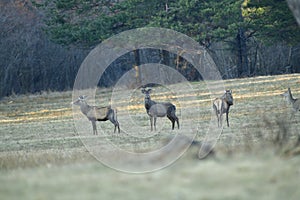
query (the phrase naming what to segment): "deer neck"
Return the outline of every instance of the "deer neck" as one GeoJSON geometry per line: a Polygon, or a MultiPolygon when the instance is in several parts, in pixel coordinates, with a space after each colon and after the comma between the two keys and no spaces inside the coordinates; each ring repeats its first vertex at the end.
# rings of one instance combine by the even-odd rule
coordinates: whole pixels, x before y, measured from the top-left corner
{"type": "Polygon", "coordinates": [[[297,99],[294,99],[291,93],[289,93],[289,95],[287,97],[287,101],[292,104],[294,104],[297,99]]]}
{"type": "Polygon", "coordinates": [[[147,110],[150,109],[151,106],[155,104],[156,104],[156,102],[151,100],[151,98],[145,98],[145,107],[147,110]]]}
{"type": "Polygon", "coordinates": [[[91,107],[92,106],[90,106],[85,102],[83,102],[80,106],[80,108],[82,112],[82,113],[86,114],[90,111],[91,107]]]}
{"type": "Polygon", "coordinates": [[[286,97],[288,103],[294,104],[297,99],[294,99],[292,94],[289,90],[288,93],[286,97]]]}

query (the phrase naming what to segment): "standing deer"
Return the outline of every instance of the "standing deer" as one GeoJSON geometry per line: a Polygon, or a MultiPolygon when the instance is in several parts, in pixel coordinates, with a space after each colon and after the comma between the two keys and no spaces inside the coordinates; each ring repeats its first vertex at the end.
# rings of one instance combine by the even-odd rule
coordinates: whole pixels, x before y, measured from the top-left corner
{"type": "Polygon", "coordinates": [[[294,117],[295,113],[299,111],[300,111],[300,100],[298,99],[294,99],[291,92],[290,88],[288,88],[288,90],[282,94],[280,95],[284,97],[285,97],[285,98],[289,104],[292,104],[292,112],[291,117],[294,117]]]}
{"type": "Polygon", "coordinates": [[[151,131],[153,130],[153,122],[154,124],[154,130],[156,130],[156,123],[157,117],[163,117],[167,116],[168,118],[172,123],[172,130],[174,130],[176,120],[178,128],[179,130],[179,121],[177,116],[176,115],[176,106],[169,102],[156,102],[152,100],[151,99],[150,94],[152,89],[147,89],[149,90],[143,89],[141,91],[144,95],[145,93],[145,106],[148,116],[149,114],[150,119],[151,131]]]}
{"type": "Polygon", "coordinates": [[[228,117],[230,106],[234,105],[233,104],[232,90],[226,90],[224,95],[220,98],[216,98],[213,102],[213,108],[216,114],[218,122],[218,127],[222,126],[222,117],[223,113],[226,113],[226,119],[228,128],[229,126],[229,122],[228,117]]]}
{"type": "Polygon", "coordinates": [[[117,115],[116,110],[111,108],[111,106],[101,107],[91,106],[87,104],[86,100],[87,96],[79,96],[79,97],[76,101],[72,102],[75,106],[76,105],[80,106],[81,112],[91,121],[93,129],[93,133],[94,135],[98,135],[97,129],[96,126],[96,121],[105,121],[110,120],[114,125],[115,126],[114,133],[116,132],[116,128],[118,128],[118,132],[120,133],[119,123],[117,120],[117,115]]]}

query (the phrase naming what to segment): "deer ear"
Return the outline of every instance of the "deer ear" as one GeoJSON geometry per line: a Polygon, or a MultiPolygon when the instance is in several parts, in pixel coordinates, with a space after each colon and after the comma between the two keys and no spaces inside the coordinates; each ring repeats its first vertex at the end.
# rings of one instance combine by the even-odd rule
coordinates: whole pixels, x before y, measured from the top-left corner
{"type": "Polygon", "coordinates": [[[140,91],[144,94],[145,93],[145,89],[144,88],[140,91]]]}
{"type": "Polygon", "coordinates": [[[151,93],[152,89],[148,89],[148,92],[151,93]]]}

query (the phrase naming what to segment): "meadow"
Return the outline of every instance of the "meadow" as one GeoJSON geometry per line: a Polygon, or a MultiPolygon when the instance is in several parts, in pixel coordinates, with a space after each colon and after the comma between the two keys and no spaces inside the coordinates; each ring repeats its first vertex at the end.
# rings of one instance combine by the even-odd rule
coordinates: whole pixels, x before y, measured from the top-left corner
{"type": "MultiPolygon", "coordinates": [[[[154,87],[152,98],[159,101],[171,101],[176,105],[181,127],[172,131],[171,124],[167,118],[158,118],[157,131],[150,132],[149,119],[144,108],[144,97],[139,90],[132,91],[130,97],[125,89],[98,89],[96,93],[97,100],[90,104],[103,105],[107,104],[113,95],[113,104],[118,108],[118,118],[122,130],[120,134],[113,134],[113,125],[109,122],[97,122],[99,135],[93,136],[91,124],[80,112],[77,107],[72,108],[72,91],[60,92],[46,92],[36,95],[32,94],[6,97],[0,100],[0,182],[0,199],[142,199],[285,199],[300,199],[300,193],[300,141],[299,131],[300,113],[290,119],[290,107],[280,95],[290,87],[295,98],[300,98],[300,74],[285,75],[225,80],[225,88],[233,90],[234,103],[229,113],[230,127],[225,126],[214,148],[214,154],[200,161],[197,156],[200,146],[192,146],[178,159],[156,171],[144,173],[126,173],[105,165],[90,153],[90,148],[95,148],[109,156],[113,154],[110,144],[125,151],[137,153],[150,152],[162,147],[170,136],[180,134],[201,142],[209,135],[210,123],[217,123],[211,109],[212,99],[205,82],[192,82],[189,90],[178,84],[170,86],[177,94],[164,87],[154,87]]],[[[132,164],[126,157],[122,157],[119,164],[132,164]]],[[[154,163],[148,162],[149,167],[154,163]]]]}

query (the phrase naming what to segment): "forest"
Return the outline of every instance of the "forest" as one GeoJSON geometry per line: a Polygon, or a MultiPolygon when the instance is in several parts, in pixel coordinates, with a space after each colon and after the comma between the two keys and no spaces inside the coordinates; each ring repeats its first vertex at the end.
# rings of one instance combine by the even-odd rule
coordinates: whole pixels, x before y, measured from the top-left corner
{"type": "MultiPolygon", "coordinates": [[[[1,0],[0,5],[0,97],[17,94],[36,93],[46,91],[63,91],[72,89],[77,72],[84,59],[92,49],[105,40],[123,31],[145,27],[154,27],[167,28],[187,35],[203,46],[214,60],[224,79],[265,75],[300,73],[300,30],[298,24],[285,0],[216,0],[212,1],[200,0],[61,0],[1,0]]],[[[138,49],[122,56],[113,62],[99,82],[99,86],[112,87],[121,75],[134,67],[148,62],[164,64],[175,68],[190,81],[201,80],[201,75],[182,57],[160,49],[138,49]]]]}

